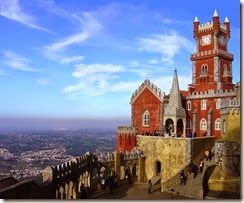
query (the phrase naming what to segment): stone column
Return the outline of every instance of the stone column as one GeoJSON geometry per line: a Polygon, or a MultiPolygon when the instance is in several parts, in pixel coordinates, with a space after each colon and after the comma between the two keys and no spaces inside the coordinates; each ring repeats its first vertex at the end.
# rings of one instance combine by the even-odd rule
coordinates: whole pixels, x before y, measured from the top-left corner
{"type": "Polygon", "coordinates": [[[144,182],[145,176],[144,178],[145,172],[145,157],[139,157],[138,162],[139,167],[138,170],[138,182],[144,182]]]}
{"type": "Polygon", "coordinates": [[[115,162],[114,167],[115,173],[118,179],[120,179],[120,171],[121,159],[120,152],[116,151],[113,152],[114,158],[114,164],[115,162]]]}
{"type": "Polygon", "coordinates": [[[212,111],[213,111],[211,107],[208,112],[208,116],[207,129],[207,136],[210,136],[212,132],[212,111]]]}

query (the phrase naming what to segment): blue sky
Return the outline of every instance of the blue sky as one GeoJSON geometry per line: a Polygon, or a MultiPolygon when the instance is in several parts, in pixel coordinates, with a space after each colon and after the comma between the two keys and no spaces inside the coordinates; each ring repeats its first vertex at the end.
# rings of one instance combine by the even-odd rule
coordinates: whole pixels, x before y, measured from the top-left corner
{"type": "MultiPolygon", "coordinates": [[[[191,81],[191,67],[190,54],[195,52],[195,41],[193,37],[193,22],[196,15],[201,24],[211,21],[215,8],[222,24],[227,15],[231,26],[231,37],[229,41],[229,52],[234,54],[233,71],[233,83],[240,82],[240,1],[214,0],[184,0],[180,1],[144,0],[68,0],[0,0],[0,96],[1,100],[0,111],[1,122],[0,127],[11,122],[10,118],[24,119],[28,118],[49,119],[81,119],[130,120],[131,109],[129,102],[132,94],[145,79],[149,79],[168,95],[175,67],[178,71],[180,88],[186,90],[188,85],[191,81]]],[[[70,127],[62,123],[62,127],[70,127]]]]}

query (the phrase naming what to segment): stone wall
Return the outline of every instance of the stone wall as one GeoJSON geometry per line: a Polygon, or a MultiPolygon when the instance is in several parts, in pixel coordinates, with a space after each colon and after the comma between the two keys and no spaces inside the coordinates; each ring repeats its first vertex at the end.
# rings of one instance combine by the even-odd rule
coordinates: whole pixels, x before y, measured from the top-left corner
{"type": "Polygon", "coordinates": [[[146,157],[145,162],[145,176],[147,181],[156,175],[160,175],[161,177],[162,191],[166,189],[165,187],[169,187],[172,178],[172,185],[176,182],[173,180],[177,174],[189,164],[190,160],[193,160],[194,163],[198,165],[200,163],[200,159],[204,157],[204,151],[211,149],[214,145],[215,137],[206,137],[187,139],[189,138],[177,138],[167,137],[147,136],[137,135],[137,145],[141,150],[146,157]],[[167,186],[162,185],[167,182],[167,186]],[[160,169],[160,171],[156,170],[160,169]]]}

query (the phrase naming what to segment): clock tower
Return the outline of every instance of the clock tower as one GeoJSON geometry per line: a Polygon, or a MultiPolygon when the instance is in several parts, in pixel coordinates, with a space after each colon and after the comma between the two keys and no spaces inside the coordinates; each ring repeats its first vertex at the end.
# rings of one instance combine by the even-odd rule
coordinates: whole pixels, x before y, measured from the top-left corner
{"type": "Polygon", "coordinates": [[[232,83],[232,62],[234,59],[233,55],[228,52],[228,41],[230,37],[230,22],[226,16],[225,21],[222,25],[219,21],[219,17],[216,10],[215,10],[212,18],[212,22],[208,22],[203,24],[200,24],[196,16],[193,25],[194,23],[194,37],[196,41],[196,53],[191,54],[190,58],[192,62],[192,83],[189,87],[189,92],[196,92],[212,90],[234,90],[234,86],[232,83]]]}

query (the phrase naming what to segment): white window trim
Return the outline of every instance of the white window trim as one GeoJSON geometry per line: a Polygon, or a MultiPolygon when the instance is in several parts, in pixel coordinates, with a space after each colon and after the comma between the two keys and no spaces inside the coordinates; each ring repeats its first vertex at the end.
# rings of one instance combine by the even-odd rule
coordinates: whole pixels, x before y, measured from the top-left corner
{"type": "Polygon", "coordinates": [[[147,127],[150,126],[150,114],[148,110],[145,110],[143,113],[142,118],[143,122],[143,126],[147,127]]]}
{"type": "Polygon", "coordinates": [[[215,120],[215,130],[221,130],[221,119],[219,118],[215,120]]]}
{"type": "Polygon", "coordinates": [[[186,105],[186,109],[189,110],[191,110],[191,101],[187,101],[186,105]]]}
{"type": "Polygon", "coordinates": [[[216,109],[220,109],[221,108],[222,100],[221,99],[217,99],[216,104],[216,109]]]}
{"type": "Polygon", "coordinates": [[[202,100],[201,103],[201,110],[206,110],[206,105],[207,107],[206,103],[206,100],[202,100]]]}
{"type": "Polygon", "coordinates": [[[207,121],[205,119],[201,119],[200,124],[200,130],[207,130],[207,121]],[[205,123],[204,125],[202,124],[205,123]]]}

